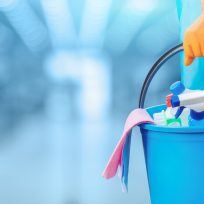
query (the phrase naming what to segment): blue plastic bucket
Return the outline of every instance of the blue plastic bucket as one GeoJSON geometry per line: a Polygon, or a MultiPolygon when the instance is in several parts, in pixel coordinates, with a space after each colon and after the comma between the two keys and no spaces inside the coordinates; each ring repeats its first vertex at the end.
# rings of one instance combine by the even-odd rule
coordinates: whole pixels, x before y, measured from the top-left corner
{"type": "MultiPolygon", "coordinates": [[[[204,204],[204,127],[193,127],[175,128],[158,126],[150,124],[145,124],[140,126],[140,128],[142,135],[144,150],[151,200],[151,204],[204,204]]],[[[146,78],[141,91],[140,98],[139,107],[143,108],[147,90],[153,77],[165,61],[175,54],[183,50],[182,43],[166,53],[153,65],[146,78]]],[[[166,105],[161,105],[146,109],[151,116],[155,113],[166,109],[166,105]]]]}
{"type": "MultiPolygon", "coordinates": [[[[143,141],[144,151],[149,185],[151,200],[151,204],[204,204],[204,128],[186,127],[188,128],[171,128],[147,124],[146,124],[141,126],[141,130],[143,141]]],[[[162,105],[146,109],[151,115],[156,112],[159,112],[166,107],[162,105]]]]}

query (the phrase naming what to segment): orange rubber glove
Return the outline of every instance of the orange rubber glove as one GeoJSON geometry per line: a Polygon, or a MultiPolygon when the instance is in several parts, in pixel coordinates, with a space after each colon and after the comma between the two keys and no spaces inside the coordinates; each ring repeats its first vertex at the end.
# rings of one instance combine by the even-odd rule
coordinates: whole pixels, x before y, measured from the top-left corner
{"type": "MultiPolygon", "coordinates": [[[[187,67],[188,66],[193,62],[196,57],[204,57],[204,11],[203,14],[188,28],[184,36],[184,50],[185,56],[184,63],[187,67]]],[[[203,5],[204,7],[204,0],[202,0],[203,5]]]]}

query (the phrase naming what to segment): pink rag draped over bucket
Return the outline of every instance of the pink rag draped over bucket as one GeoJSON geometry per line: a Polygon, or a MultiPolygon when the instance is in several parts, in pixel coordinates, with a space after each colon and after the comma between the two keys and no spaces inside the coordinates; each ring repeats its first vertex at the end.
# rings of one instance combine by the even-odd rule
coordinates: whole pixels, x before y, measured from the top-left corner
{"type": "Polygon", "coordinates": [[[133,127],[137,126],[141,124],[148,123],[154,123],[153,119],[151,117],[145,109],[134,109],[129,115],[125,123],[124,130],[122,136],[117,145],[103,173],[102,174],[103,177],[107,179],[109,179],[115,176],[117,172],[118,168],[121,163],[122,157],[122,153],[124,146],[126,140],[133,127]]]}

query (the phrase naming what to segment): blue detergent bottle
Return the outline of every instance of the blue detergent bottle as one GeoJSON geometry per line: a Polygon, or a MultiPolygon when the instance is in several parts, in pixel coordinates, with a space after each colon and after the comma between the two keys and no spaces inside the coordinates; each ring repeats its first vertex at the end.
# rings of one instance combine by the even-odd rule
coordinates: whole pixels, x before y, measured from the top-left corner
{"type": "Polygon", "coordinates": [[[197,112],[193,110],[190,111],[189,120],[188,118],[189,122],[189,126],[203,126],[204,128],[204,111],[202,112],[197,112]]]}

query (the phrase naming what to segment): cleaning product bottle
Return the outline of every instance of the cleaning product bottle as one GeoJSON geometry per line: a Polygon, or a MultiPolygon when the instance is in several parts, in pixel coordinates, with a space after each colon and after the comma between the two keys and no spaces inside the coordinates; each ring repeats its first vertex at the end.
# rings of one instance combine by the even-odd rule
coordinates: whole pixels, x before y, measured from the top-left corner
{"type": "Polygon", "coordinates": [[[188,118],[189,122],[189,126],[203,126],[204,128],[204,111],[200,112],[197,112],[193,110],[190,111],[189,120],[188,118]]]}
{"type": "Polygon", "coordinates": [[[182,127],[188,127],[189,125],[189,121],[190,109],[188,108],[184,108],[184,109],[180,115],[179,117],[181,120],[182,127]]]}
{"type": "Polygon", "coordinates": [[[178,81],[174,83],[170,86],[170,88],[171,94],[166,97],[167,112],[166,110],[167,115],[169,115],[168,112],[170,112],[172,116],[177,119],[180,118],[181,122],[181,126],[183,127],[187,127],[189,125],[188,122],[188,118],[190,111],[189,109],[182,106],[180,107],[173,108],[171,104],[171,97],[174,95],[178,95],[183,93],[187,93],[191,90],[186,89],[184,85],[179,81],[178,81]]]}
{"type": "MultiPolygon", "coordinates": [[[[167,103],[171,108],[171,97],[174,95],[179,95],[183,93],[184,95],[184,93],[188,93],[191,91],[188,89],[186,89],[182,82],[178,81],[174,83],[170,86],[170,90],[172,93],[167,99],[167,103]]],[[[178,108],[176,114],[175,112],[175,117],[178,118],[182,113],[185,107],[183,106],[182,106],[178,108]]]]}
{"type": "Polygon", "coordinates": [[[175,116],[176,116],[176,118],[180,116],[184,110],[184,109],[189,108],[190,110],[190,114],[188,118],[189,127],[190,126],[203,126],[204,128],[204,91],[202,90],[191,90],[185,89],[184,85],[182,85],[182,83],[177,82],[171,86],[170,90],[171,90],[173,94],[168,97],[168,99],[167,104],[173,108],[178,107],[180,107],[179,108],[175,116]]]}
{"type": "Polygon", "coordinates": [[[171,110],[171,108],[167,108],[167,110],[166,111],[162,110],[161,112],[153,114],[153,118],[156,125],[162,126],[177,127],[181,127],[182,125],[181,120],[180,118],[176,118],[172,115],[171,110]]]}

